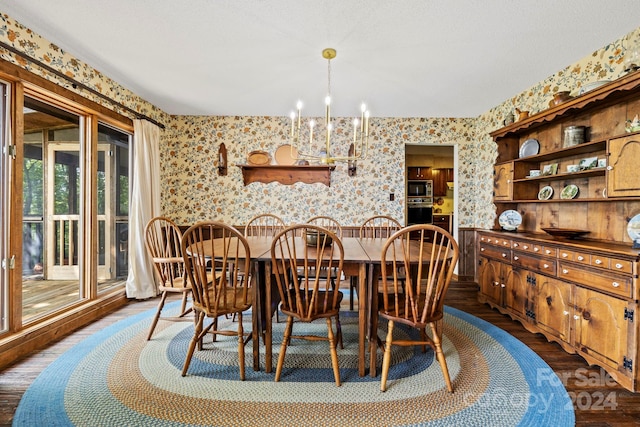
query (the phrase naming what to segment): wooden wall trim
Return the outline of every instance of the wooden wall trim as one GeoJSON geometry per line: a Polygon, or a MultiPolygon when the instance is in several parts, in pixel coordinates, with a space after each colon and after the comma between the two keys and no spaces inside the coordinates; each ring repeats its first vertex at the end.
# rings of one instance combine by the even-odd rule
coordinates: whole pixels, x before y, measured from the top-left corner
{"type": "Polygon", "coordinates": [[[36,88],[41,88],[65,99],[71,101],[91,110],[97,114],[108,118],[128,127],[128,131],[133,131],[133,121],[132,119],[104,106],[81,95],[35,74],[5,60],[0,59],[0,78],[12,82],[16,82],[20,81],[33,86],[35,91],[36,88]]]}
{"type": "Polygon", "coordinates": [[[58,316],[53,318],[46,322],[40,323],[0,340],[0,370],[35,351],[42,349],[72,332],[86,325],[127,304],[128,300],[124,290],[119,290],[99,299],[83,305],[74,310],[67,311],[58,316]]]}

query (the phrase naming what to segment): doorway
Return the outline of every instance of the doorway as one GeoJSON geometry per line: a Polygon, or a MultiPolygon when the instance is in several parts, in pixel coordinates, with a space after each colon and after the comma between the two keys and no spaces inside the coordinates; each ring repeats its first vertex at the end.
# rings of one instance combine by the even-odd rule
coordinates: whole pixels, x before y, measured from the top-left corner
{"type": "MultiPolygon", "coordinates": [[[[458,146],[453,144],[405,144],[405,181],[408,180],[407,170],[411,167],[429,168],[429,175],[433,183],[433,216],[434,224],[451,231],[454,238],[458,239],[458,175],[458,146]],[[449,221],[448,223],[439,223],[439,219],[449,221]]],[[[408,215],[408,209],[405,209],[406,215],[408,215]]]]}

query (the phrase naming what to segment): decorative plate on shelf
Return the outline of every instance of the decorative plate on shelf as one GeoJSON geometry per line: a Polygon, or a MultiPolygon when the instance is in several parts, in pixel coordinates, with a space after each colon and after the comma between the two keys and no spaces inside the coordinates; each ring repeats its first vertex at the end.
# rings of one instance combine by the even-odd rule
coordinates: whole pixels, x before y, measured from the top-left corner
{"type": "Polygon", "coordinates": [[[266,151],[256,150],[249,153],[247,157],[247,164],[256,166],[260,165],[267,165],[270,163],[271,159],[270,155],[266,151]]]}
{"type": "Polygon", "coordinates": [[[540,228],[544,231],[550,235],[556,237],[560,237],[570,239],[576,239],[581,237],[591,232],[587,230],[574,229],[564,228],[540,228]]]}
{"type": "Polygon", "coordinates": [[[538,154],[540,146],[539,141],[535,139],[527,139],[520,148],[519,153],[520,158],[526,157],[538,154]]]}
{"type": "Polygon", "coordinates": [[[288,144],[284,144],[276,149],[274,157],[277,164],[282,165],[294,165],[296,162],[297,153],[297,149],[288,144]]]}
{"type": "Polygon", "coordinates": [[[552,187],[550,186],[545,186],[539,191],[538,195],[538,199],[541,200],[549,200],[552,196],[554,191],[552,187]]]}
{"type": "Polygon", "coordinates": [[[629,236],[634,242],[640,240],[640,214],[636,215],[630,219],[627,228],[627,232],[629,236]]]}
{"type": "Polygon", "coordinates": [[[578,195],[579,189],[576,185],[571,184],[566,186],[565,186],[561,192],[560,197],[562,199],[572,199],[576,197],[578,195]]]}
{"type": "Polygon", "coordinates": [[[499,224],[503,229],[508,231],[512,231],[516,230],[518,226],[522,224],[522,216],[517,211],[513,210],[505,210],[499,217],[499,224]]]}

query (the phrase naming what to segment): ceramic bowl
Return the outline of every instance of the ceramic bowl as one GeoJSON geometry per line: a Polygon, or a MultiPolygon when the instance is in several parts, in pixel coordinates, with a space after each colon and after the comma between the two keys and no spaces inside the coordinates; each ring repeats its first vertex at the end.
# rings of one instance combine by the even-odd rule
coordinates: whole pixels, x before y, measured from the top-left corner
{"type": "Polygon", "coordinates": [[[318,242],[318,238],[320,238],[320,242],[321,244],[326,237],[326,245],[330,245],[332,243],[332,239],[325,233],[320,232],[320,233],[314,230],[309,230],[308,232],[307,230],[305,237],[307,246],[317,246],[318,242]]]}

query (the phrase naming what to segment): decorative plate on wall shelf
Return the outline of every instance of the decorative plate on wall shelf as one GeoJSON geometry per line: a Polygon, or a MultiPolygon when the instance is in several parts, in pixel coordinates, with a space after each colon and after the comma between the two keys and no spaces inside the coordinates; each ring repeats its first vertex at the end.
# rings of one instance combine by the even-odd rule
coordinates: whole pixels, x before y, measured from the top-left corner
{"type": "Polygon", "coordinates": [[[288,144],[284,144],[276,149],[274,157],[277,164],[282,165],[294,165],[296,162],[297,153],[297,149],[288,144]]]}
{"type": "Polygon", "coordinates": [[[535,139],[527,139],[520,148],[519,153],[520,158],[531,156],[538,154],[540,146],[539,141],[535,139]]]}
{"type": "Polygon", "coordinates": [[[262,165],[266,165],[270,164],[271,158],[269,154],[266,151],[256,150],[249,153],[247,157],[247,164],[255,166],[262,165]]]}
{"type": "Polygon", "coordinates": [[[522,217],[518,211],[512,210],[505,210],[499,217],[499,224],[503,229],[508,231],[512,231],[516,230],[518,226],[522,224],[522,217]]]}
{"type": "Polygon", "coordinates": [[[575,198],[578,194],[579,192],[579,188],[575,185],[571,184],[566,186],[565,186],[561,192],[560,197],[562,199],[571,199],[575,198]]]}
{"type": "Polygon", "coordinates": [[[545,186],[539,191],[538,195],[538,199],[541,200],[549,200],[552,196],[554,191],[552,187],[550,186],[545,186]]]}

